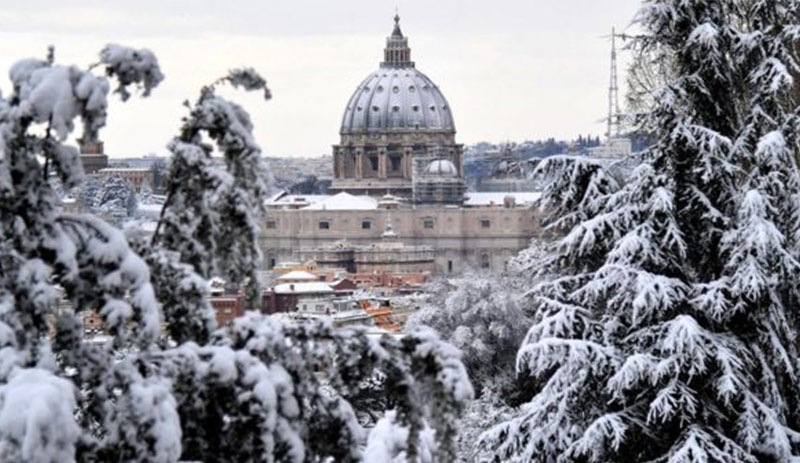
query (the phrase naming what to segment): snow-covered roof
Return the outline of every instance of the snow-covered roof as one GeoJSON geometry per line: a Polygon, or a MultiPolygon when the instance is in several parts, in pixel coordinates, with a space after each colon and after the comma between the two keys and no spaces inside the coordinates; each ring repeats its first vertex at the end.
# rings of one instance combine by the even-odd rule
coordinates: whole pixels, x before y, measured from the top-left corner
{"type": "Polygon", "coordinates": [[[355,196],[345,192],[341,192],[322,201],[317,202],[301,209],[306,210],[372,210],[377,209],[378,201],[374,198],[367,196],[355,196]]]}
{"type": "Polygon", "coordinates": [[[400,198],[396,196],[389,194],[387,194],[382,196],[379,200],[379,204],[399,204],[400,202],[400,198]]]}
{"type": "Polygon", "coordinates": [[[284,262],[280,262],[276,264],[275,268],[288,268],[298,266],[302,264],[300,262],[290,261],[286,261],[284,262]]]}
{"type": "Polygon", "coordinates": [[[136,210],[136,215],[140,217],[144,217],[152,219],[156,219],[160,218],[160,215],[164,205],[158,204],[146,204],[138,203],[136,210]]]}
{"type": "Polygon", "coordinates": [[[150,169],[146,167],[109,167],[98,170],[98,172],[105,173],[113,173],[134,172],[143,172],[145,173],[150,171],[150,169]]]}
{"type": "Polygon", "coordinates": [[[266,201],[266,206],[285,206],[302,203],[313,204],[324,200],[331,197],[328,195],[295,195],[280,193],[266,201]]]}
{"type": "Polygon", "coordinates": [[[294,280],[298,280],[317,281],[318,277],[308,272],[302,271],[292,271],[285,274],[277,279],[283,281],[294,280]]]}
{"type": "Polygon", "coordinates": [[[274,291],[277,294],[305,294],[334,293],[334,291],[329,284],[322,282],[305,282],[301,283],[284,283],[275,286],[274,291]]]}
{"type": "Polygon", "coordinates": [[[517,205],[530,205],[541,197],[541,192],[470,192],[466,194],[464,205],[474,207],[478,206],[503,205],[505,197],[509,196],[513,197],[517,205]]]}

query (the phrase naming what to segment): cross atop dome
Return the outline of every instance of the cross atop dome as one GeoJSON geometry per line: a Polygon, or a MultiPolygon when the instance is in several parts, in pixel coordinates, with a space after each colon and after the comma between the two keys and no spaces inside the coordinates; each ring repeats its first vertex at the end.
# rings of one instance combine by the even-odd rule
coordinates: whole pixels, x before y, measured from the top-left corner
{"type": "Polygon", "coordinates": [[[400,26],[400,17],[396,10],[394,18],[394,27],[391,35],[387,38],[384,53],[384,60],[380,66],[384,68],[412,68],[416,66],[411,59],[411,50],[408,44],[408,38],[403,35],[400,26]]]}
{"type": "Polygon", "coordinates": [[[392,33],[392,37],[398,37],[402,38],[403,36],[399,23],[400,19],[399,13],[396,11],[394,18],[395,23],[394,28],[392,33]]]}

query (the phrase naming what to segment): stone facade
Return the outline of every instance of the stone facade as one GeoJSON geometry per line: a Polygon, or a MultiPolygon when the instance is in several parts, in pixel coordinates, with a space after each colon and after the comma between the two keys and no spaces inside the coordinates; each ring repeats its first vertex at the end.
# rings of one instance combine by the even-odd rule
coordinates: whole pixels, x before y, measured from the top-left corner
{"type": "Polygon", "coordinates": [[[80,158],[83,168],[85,174],[92,174],[100,170],[108,167],[109,163],[109,157],[104,152],[104,144],[100,141],[95,141],[91,142],[80,142],[80,158]]]}
{"type": "MultiPolygon", "coordinates": [[[[496,206],[471,208],[438,206],[413,208],[405,207],[390,211],[377,209],[352,211],[344,210],[270,210],[266,217],[271,226],[264,229],[262,245],[266,263],[270,268],[279,262],[300,259],[300,249],[310,249],[333,244],[344,239],[353,245],[368,246],[379,241],[390,219],[398,240],[410,246],[428,246],[434,249],[435,268],[437,272],[460,272],[470,267],[502,270],[509,259],[528,246],[531,238],[539,233],[539,218],[529,206],[516,204],[512,207],[496,206]]],[[[341,258],[345,260],[349,257],[341,254],[341,258]]]]}

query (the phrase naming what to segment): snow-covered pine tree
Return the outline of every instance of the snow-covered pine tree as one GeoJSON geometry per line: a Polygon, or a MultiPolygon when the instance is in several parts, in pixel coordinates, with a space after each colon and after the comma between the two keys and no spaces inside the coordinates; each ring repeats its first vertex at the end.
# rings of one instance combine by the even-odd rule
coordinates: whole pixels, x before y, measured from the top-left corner
{"type": "Polygon", "coordinates": [[[436,282],[428,289],[432,297],[421,309],[410,317],[406,325],[407,329],[425,326],[432,328],[446,340],[462,351],[464,362],[473,384],[480,392],[494,395],[512,405],[528,398],[518,399],[519,389],[514,369],[517,350],[525,335],[531,321],[519,303],[519,281],[507,275],[499,276],[494,274],[476,272],[436,282]]]}
{"type": "MultiPolygon", "coordinates": [[[[0,98],[0,332],[0,365],[0,460],[46,462],[75,461],[76,455],[91,456],[85,461],[95,461],[112,448],[122,453],[135,449],[147,460],[157,451],[144,442],[147,435],[163,455],[179,456],[180,442],[174,434],[134,433],[143,423],[169,422],[178,415],[169,410],[170,398],[164,395],[165,383],[157,379],[140,382],[135,390],[128,387],[141,377],[131,362],[115,363],[111,351],[81,341],[81,329],[75,315],[59,314],[57,285],[63,288],[76,307],[99,310],[114,338],[114,346],[147,346],[159,337],[159,314],[145,265],[130,250],[121,234],[105,223],[90,216],[57,213],[57,199],[47,179],[51,170],[59,175],[65,188],[75,187],[83,177],[77,150],[62,143],[74,129],[74,119],[82,118],[83,137],[91,140],[105,123],[109,80],[76,67],[54,64],[52,49],[47,60],[29,59],[17,62],[9,72],[14,87],[9,99],[0,98]],[[124,412],[121,404],[138,396],[149,396],[150,407],[142,407],[139,413],[124,412]],[[47,332],[54,322],[59,335],[52,343],[47,332]]],[[[122,92],[132,84],[143,87],[146,93],[163,78],[151,52],[109,45],[102,51],[100,63],[107,75],[117,78],[122,92]]]]}
{"type": "Polygon", "coordinates": [[[103,212],[116,215],[123,217],[131,217],[135,212],[137,206],[136,193],[133,186],[129,182],[118,175],[112,175],[103,181],[99,194],[97,207],[103,212]]]}
{"type": "Polygon", "coordinates": [[[558,212],[576,223],[554,246],[553,255],[535,270],[551,277],[531,290],[537,318],[518,354],[518,369],[530,372],[538,383],[537,394],[516,418],[487,432],[481,440],[503,461],[579,462],[791,462],[800,459],[800,394],[796,336],[800,270],[798,262],[799,123],[797,110],[789,94],[798,65],[795,45],[800,39],[800,3],[795,0],[648,0],[637,17],[645,32],[641,46],[673,56],[677,76],[666,88],[653,89],[656,105],[643,127],[659,138],[624,185],[585,200],[586,187],[558,188],[545,195],[545,202],[577,205],[558,212]]]}
{"type": "MultiPolygon", "coordinates": [[[[454,425],[458,414],[473,392],[456,350],[425,331],[400,338],[373,339],[360,330],[338,331],[324,325],[285,327],[268,317],[254,314],[237,321],[230,328],[216,330],[206,296],[207,282],[191,266],[173,257],[185,251],[177,241],[174,249],[158,247],[144,259],[132,250],[121,232],[92,215],[59,214],[48,171],[57,172],[66,188],[77,186],[82,176],[77,150],[63,143],[81,117],[84,140],[94,140],[105,123],[109,80],[74,66],[56,65],[51,52],[47,60],[26,59],[12,66],[13,91],[8,99],[0,97],[0,460],[39,463],[71,462],[282,461],[360,461],[366,441],[366,431],[357,424],[349,399],[357,385],[380,372],[397,400],[391,423],[407,430],[401,450],[412,461],[423,451],[442,461],[454,460],[454,425]],[[59,286],[77,310],[97,310],[112,340],[107,344],[83,339],[79,316],[59,309],[59,286]],[[162,321],[168,323],[168,338],[162,332],[162,321]],[[55,337],[47,336],[54,324],[55,337]]],[[[115,91],[127,99],[130,85],[141,86],[145,95],[163,78],[152,52],[110,45],[103,50],[99,66],[120,84],[115,91]]],[[[223,268],[218,254],[207,254],[204,268],[223,268]]],[[[235,204],[221,205],[218,214],[242,217],[235,204]]],[[[238,131],[246,115],[228,122],[238,131]]],[[[237,144],[237,137],[224,138],[221,145],[237,144]]]]}
{"type": "Polygon", "coordinates": [[[238,105],[216,94],[215,90],[218,85],[226,83],[249,90],[262,91],[267,101],[271,96],[265,81],[254,69],[239,69],[203,88],[197,102],[190,109],[190,115],[184,119],[180,135],[170,143],[169,148],[173,155],[167,178],[167,198],[158,227],[152,242],[178,252],[181,261],[193,265],[197,272],[205,278],[220,276],[235,282],[248,281],[248,299],[252,302],[260,298],[260,286],[257,272],[262,269],[260,249],[258,242],[259,225],[267,192],[265,164],[252,133],[253,126],[246,111],[238,105]],[[214,147],[205,142],[203,135],[215,143],[222,166],[212,156],[214,147]]]}

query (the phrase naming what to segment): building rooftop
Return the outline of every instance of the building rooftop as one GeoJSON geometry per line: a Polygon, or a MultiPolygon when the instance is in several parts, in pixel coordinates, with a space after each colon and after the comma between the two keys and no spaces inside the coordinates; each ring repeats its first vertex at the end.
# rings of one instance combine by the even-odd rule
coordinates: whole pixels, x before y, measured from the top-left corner
{"type": "Polygon", "coordinates": [[[302,283],[284,283],[275,286],[274,291],[277,294],[318,294],[329,293],[333,295],[334,291],[328,283],[320,282],[304,282],[302,283]]]}
{"type": "Polygon", "coordinates": [[[318,281],[319,279],[317,276],[308,272],[300,271],[292,271],[285,274],[278,278],[279,281],[287,281],[291,280],[300,281],[318,281]]]}
{"type": "Polygon", "coordinates": [[[345,192],[341,192],[303,208],[303,210],[370,210],[377,209],[379,203],[376,199],[369,196],[355,196],[345,192]]]}
{"type": "MultiPolygon", "coordinates": [[[[369,196],[356,196],[343,192],[332,196],[326,195],[311,196],[307,195],[286,195],[277,200],[271,200],[266,203],[268,207],[273,207],[295,203],[301,198],[311,204],[298,208],[300,210],[320,210],[343,211],[378,210],[379,200],[369,196]]],[[[541,197],[541,192],[467,192],[463,207],[486,207],[495,206],[502,207],[506,197],[512,197],[516,206],[529,206],[541,197]]],[[[401,207],[406,206],[398,202],[401,207]]]]}
{"type": "Polygon", "coordinates": [[[506,197],[513,197],[516,205],[527,206],[531,205],[541,197],[541,192],[468,192],[463,206],[472,207],[485,207],[494,205],[499,206],[503,205],[506,197]]]}

